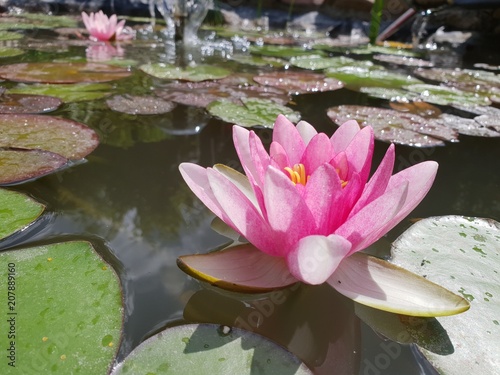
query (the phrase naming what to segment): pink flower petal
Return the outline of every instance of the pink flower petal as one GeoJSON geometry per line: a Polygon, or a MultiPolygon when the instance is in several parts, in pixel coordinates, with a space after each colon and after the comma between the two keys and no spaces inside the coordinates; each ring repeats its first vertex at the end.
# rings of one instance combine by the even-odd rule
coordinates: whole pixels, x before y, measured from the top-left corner
{"type": "Polygon", "coordinates": [[[374,135],[371,127],[365,127],[358,132],[353,139],[350,144],[346,147],[345,152],[349,165],[349,175],[355,171],[360,175],[361,180],[364,184],[368,179],[371,167],[374,144],[374,135]]]}
{"type": "Polygon", "coordinates": [[[289,160],[291,166],[300,163],[301,158],[303,153],[305,149],[305,144],[295,126],[283,115],[279,115],[274,125],[273,136],[273,141],[277,142],[284,148],[289,160]]]}
{"type": "Polygon", "coordinates": [[[336,234],[346,238],[352,245],[351,254],[365,248],[377,240],[386,233],[386,227],[396,215],[403,205],[408,193],[408,182],[401,184],[390,190],[361,209],[358,213],[354,215],[345,222],[337,229],[336,234]]]}
{"type": "Polygon", "coordinates": [[[381,195],[386,189],[392,173],[395,159],[395,148],[393,144],[391,144],[388,149],[382,161],[377,169],[366,185],[364,190],[350,214],[351,217],[362,208],[381,195]]]}
{"type": "Polygon", "coordinates": [[[307,145],[313,137],[317,134],[318,134],[314,127],[312,125],[305,121],[301,121],[297,124],[296,128],[304,142],[305,145],[307,145]]]}
{"type": "Polygon", "coordinates": [[[200,255],[179,256],[177,263],[180,268],[189,275],[213,285],[227,290],[250,293],[259,293],[266,292],[291,285],[298,282],[290,273],[283,257],[273,257],[264,253],[251,244],[245,244],[223,250],[200,255]]]}
{"type": "Polygon", "coordinates": [[[356,135],[360,130],[358,123],[354,120],[349,120],[340,126],[334,133],[331,138],[331,140],[334,152],[337,154],[344,151],[351,142],[356,135]]]}
{"type": "Polygon", "coordinates": [[[207,174],[211,189],[218,203],[229,219],[229,223],[222,216],[221,218],[254,245],[262,251],[272,255],[279,255],[283,253],[282,243],[278,242],[268,223],[262,217],[259,210],[245,194],[234,184],[227,178],[219,172],[213,169],[208,169],[207,174]]]}
{"type": "Polygon", "coordinates": [[[273,231],[273,235],[279,243],[283,244],[282,255],[291,250],[291,246],[304,236],[311,234],[315,226],[313,217],[301,195],[300,191],[284,173],[271,166],[270,166],[267,171],[264,189],[264,197],[267,214],[267,219],[273,231]]]}
{"type": "Polygon", "coordinates": [[[316,285],[325,282],[332,274],[350,250],[351,244],[347,240],[342,237],[334,235],[327,236],[314,235],[301,238],[297,245],[287,256],[286,260],[291,274],[296,278],[306,283],[316,285]]]}
{"type": "Polygon", "coordinates": [[[306,167],[306,173],[310,175],[321,165],[330,162],[333,154],[332,150],[332,146],[330,140],[327,135],[323,133],[319,133],[311,139],[307,145],[301,160],[300,162],[306,167]]]}

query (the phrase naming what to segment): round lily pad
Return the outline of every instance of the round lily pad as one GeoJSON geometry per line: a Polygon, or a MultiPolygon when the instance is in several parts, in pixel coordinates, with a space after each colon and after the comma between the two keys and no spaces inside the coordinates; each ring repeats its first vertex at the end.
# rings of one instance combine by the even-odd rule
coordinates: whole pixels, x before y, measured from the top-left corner
{"type": "Polygon", "coordinates": [[[34,149],[50,151],[58,154],[68,159],[80,159],[86,156],[96,148],[99,142],[97,134],[91,129],[83,124],[67,119],[52,116],[38,115],[4,114],[0,116],[0,147],[34,149]]]}
{"type": "MultiPolygon", "coordinates": [[[[489,137],[500,137],[500,125],[497,131],[491,124],[485,123],[481,121],[481,116],[475,117],[474,119],[470,119],[450,114],[443,114],[435,120],[443,125],[455,130],[461,134],[470,136],[489,137]]],[[[498,118],[497,121],[498,124],[498,118]]]]}
{"type": "Polygon", "coordinates": [[[52,152],[40,150],[0,149],[0,185],[8,185],[22,183],[52,173],[65,165],[69,161],[61,155],[52,152]]]}
{"type": "Polygon", "coordinates": [[[342,68],[328,69],[324,72],[327,77],[333,77],[341,81],[349,88],[357,90],[364,87],[377,87],[394,88],[399,89],[401,86],[421,83],[421,81],[409,75],[395,72],[383,69],[365,69],[347,66],[342,68]]]}
{"type": "Polygon", "coordinates": [[[216,82],[212,81],[194,82],[173,82],[163,86],[154,93],[166,100],[170,100],[180,104],[199,107],[205,107],[209,104],[214,101],[223,99],[238,103],[240,98],[253,98],[268,99],[280,104],[284,105],[290,100],[289,95],[279,88],[245,84],[234,84],[220,81],[216,82]]]}
{"type": "Polygon", "coordinates": [[[277,58],[270,57],[239,54],[231,56],[231,59],[240,63],[255,66],[268,66],[277,68],[281,68],[285,65],[285,61],[281,59],[277,58]]]}
{"type": "Polygon", "coordinates": [[[141,65],[139,69],[152,76],[162,79],[175,79],[195,82],[208,80],[221,79],[230,75],[230,71],[222,67],[207,65],[200,65],[190,66],[183,68],[175,65],[160,63],[155,64],[149,64],[141,65]]]}
{"type": "Polygon", "coordinates": [[[302,94],[316,92],[332,91],[340,89],[344,86],[339,80],[332,78],[327,78],[321,74],[305,72],[271,72],[273,73],[262,74],[254,77],[253,80],[262,85],[277,87],[287,91],[290,94],[302,94]]]}
{"type": "Polygon", "coordinates": [[[431,61],[425,60],[410,56],[405,56],[390,54],[392,55],[382,54],[373,55],[373,59],[378,61],[412,67],[431,67],[434,65],[431,61]]]}
{"type": "Polygon", "coordinates": [[[458,216],[428,217],[416,223],[395,241],[392,248],[392,262],[443,286],[451,291],[461,295],[469,301],[471,306],[467,312],[438,320],[443,327],[453,346],[451,351],[444,353],[435,352],[430,348],[419,348],[440,374],[454,375],[471,374],[496,374],[500,365],[500,353],[497,349],[500,332],[500,321],[499,317],[500,303],[500,224],[491,220],[458,216]]]}
{"type": "Polygon", "coordinates": [[[44,113],[56,110],[62,103],[62,101],[56,97],[39,95],[13,94],[0,94],[0,113],[44,113]]]}
{"type": "Polygon", "coordinates": [[[0,313],[9,324],[10,336],[5,332],[0,338],[0,345],[6,349],[2,366],[2,375],[25,374],[88,374],[103,375],[108,374],[120,345],[123,316],[121,289],[118,277],[111,267],[98,255],[90,243],[82,241],[75,241],[0,252],[0,277],[4,280],[0,285],[0,292],[6,299],[0,306],[0,313]]]}
{"type": "Polygon", "coordinates": [[[24,37],[23,34],[15,32],[5,31],[0,31],[0,40],[15,40],[20,39],[24,37]]]}
{"type": "Polygon", "coordinates": [[[443,145],[442,140],[457,141],[457,132],[445,126],[431,122],[430,120],[410,113],[405,113],[393,110],[374,107],[349,105],[343,105],[329,108],[327,114],[332,120],[339,125],[349,120],[354,119],[363,126],[370,126],[374,129],[375,138],[382,141],[408,145],[416,147],[431,147],[443,145]]]}
{"type": "Polygon", "coordinates": [[[500,75],[494,73],[481,70],[461,69],[448,69],[435,68],[431,69],[420,69],[416,70],[415,74],[420,77],[430,80],[440,82],[450,87],[454,87],[466,91],[488,93],[494,87],[500,88],[500,75]]]}
{"type": "Polygon", "coordinates": [[[127,69],[107,64],[89,63],[20,63],[0,66],[0,77],[13,81],[20,82],[62,83],[95,82],[105,82],[128,77],[132,73],[127,69]]]}
{"type": "Polygon", "coordinates": [[[141,96],[124,94],[126,95],[117,95],[106,100],[108,107],[114,111],[134,115],[145,115],[162,114],[170,112],[176,107],[175,103],[151,96],[141,96]]]}
{"type": "Polygon", "coordinates": [[[463,91],[453,87],[449,87],[426,84],[413,84],[403,87],[411,92],[418,94],[421,100],[431,103],[441,105],[490,105],[491,103],[488,97],[471,92],[463,91]]]}
{"type": "Polygon", "coordinates": [[[245,127],[260,126],[272,128],[276,119],[279,114],[284,114],[291,122],[298,122],[300,119],[300,114],[287,107],[278,104],[270,100],[260,99],[248,99],[242,98],[239,103],[223,100],[213,102],[208,105],[207,109],[209,113],[220,118],[226,122],[239,125],[245,127]]]}
{"type": "MultiPolygon", "coordinates": [[[[44,205],[23,194],[5,189],[0,189],[0,207],[4,208],[8,207],[8,209],[0,209],[0,241],[16,232],[24,230],[28,227],[41,215],[45,208],[44,205]]],[[[1,150],[0,152],[0,161],[1,159],[1,150]]]]}
{"type": "Polygon", "coordinates": [[[48,95],[59,98],[65,102],[76,102],[101,99],[106,96],[110,95],[111,85],[107,83],[86,83],[64,84],[50,84],[37,83],[29,85],[25,84],[20,84],[8,90],[9,93],[26,94],[48,95]]]}
{"type": "MultiPolygon", "coordinates": [[[[298,56],[306,56],[311,54],[311,50],[306,49],[302,47],[292,46],[263,45],[261,46],[256,45],[252,45],[249,49],[250,53],[258,55],[273,57],[277,57],[287,59],[298,56]]],[[[313,53],[323,55],[322,51],[316,51],[313,53]]]]}
{"type": "Polygon", "coordinates": [[[244,375],[248,374],[275,375],[312,375],[311,371],[295,356],[278,345],[258,334],[236,328],[211,324],[188,324],[169,328],[148,339],[131,352],[127,358],[114,369],[111,375],[140,374],[160,374],[169,375],[188,374],[193,375],[216,374],[233,374],[244,375]]]}
{"type": "Polygon", "coordinates": [[[353,68],[359,68],[368,69],[374,67],[373,63],[367,60],[355,60],[351,58],[343,56],[335,57],[326,57],[318,55],[309,55],[305,56],[293,57],[290,60],[290,64],[300,68],[312,70],[320,70],[328,68],[338,68],[347,66],[353,68]]]}
{"type": "Polygon", "coordinates": [[[0,58],[12,57],[21,55],[25,53],[25,51],[21,49],[12,47],[8,47],[0,46],[0,58]]]}

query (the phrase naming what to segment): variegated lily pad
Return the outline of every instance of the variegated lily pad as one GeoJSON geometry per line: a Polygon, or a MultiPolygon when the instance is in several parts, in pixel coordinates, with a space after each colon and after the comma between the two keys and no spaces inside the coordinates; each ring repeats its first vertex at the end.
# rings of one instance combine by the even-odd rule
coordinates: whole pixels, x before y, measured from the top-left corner
{"type": "Polygon", "coordinates": [[[0,147],[9,148],[15,148],[32,149],[50,151],[58,154],[68,159],[78,160],[86,156],[96,148],[99,142],[97,135],[93,130],[83,124],[67,119],[44,115],[16,114],[4,114],[0,116],[0,147]]]}
{"type": "Polygon", "coordinates": [[[62,103],[62,101],[56,97],[39,95],[9,94],[5,94],[0,94],[0,113],[44,113],[56,110],[62,103]]]}
{"type": "Polygon", "coordinates": [[[183,80],[195,82],[210,80],[221,79],[230,75],[230,71],[221,67],[209,65],[203,65],[189,66],[184,68],[174,65],[160,63],[155,64],[149,64],[141,65],[139,69],[150,75],[160,79],[183,80]]]}
{"type": "Polygon", "coordinates": [[[129,70],[119,67],[106,64],[90,63],[20,63],[15,64],[0,66],[0,77],[13,81],[20,82],[59,83],[96,82],[105,82],[119,79],[127,77],[132,73],[129,70]]]}
{"type": "Polygon", "coordinates": [[[175,103],[151,96],[145,96],[129,95],[117,95],[106,100],[108,107],[114,111],[134,115],[148,115],[168,113],[176,107],[175,103]]]}
{"type": "Polygon", "coordinates": [[[287,91],[290,94],[302,94],[316,92],[332,91],[337,90],[343,87],[342,83],[336,79],[332,78],[328,78],[321,74],[305,72],[274,72],[255,76],[253,79],[261,85],[277,87],[287,91]]]}
{"type": "Polygon", "coordinates": [[[453,87],[449,87],[426,84],[412,84],[404,87],[411,92],[418,94],[420,99],[427,102],[440,105],[489,105],[492,103],[487,96],[480,95],[476,93],[463,91],[453,87]]]}
{"type": "Polygon", "coordinates": [[[457,141],[457,132],[449,128],[426,119],[417,115],[408,114],[388,109],[374,107],[347,105],[336,106],[329,108],[327,113],[331,120],[339,125],[349,120],[354,119],[363,126],[372,126],[376,139],[387,142],[391,142],[408,145],[416,147],[430,147],[439,146],[444,144],[442,140],[453,141],[457,141]]]}
{"type": "Polygon", "coordinates": [[[260,99],[248,99],[242,98],[240,103],[234,103],[230,101],[222,100],[210,103],[207,108],[210,114],[216,116],[229,123],[235,124],[246,127],[260,126],[272,128],[276,119],[279,114],[284,114],[291,122],[298,122],[300,119],[300,114],[287,107],[278,104],[270,100],[260,99]]]}
{"type": "Polygon", "coordinates": [[[394,88],[398,89],[402,86],[421,83],[421,81],[409,75],[398,73],[383,69],[362,69],[354,67],[353,68],[346,66],[348,67],[333,69],[327,69],[325,73],[326,77],[333,77],[343,82],[348,88],[357,90],[364,87],[375,87],[394,88]]]}
{"type": "MultiPolygon", "coordinates": [[[[367,60],[355,60],[351,58],[343,56],[335,57],[326,57],[318,55],[308,55],[306,56],[292,57],[290,60],[290,64],[304,69],[315,70],[320,70],[330,68],[338,69],[346,66],[354,69],[358,68],[365,69],[369,69],[374,67],[373,63],[367,60]]],[[[380,69],[384,69],[381,66],[380,69]]]]}
{"type": "Polygon", "coordinates": [[[405,56],[390,54],[392,55],[382,54],[373,55],[373,59],[383,62],[412,67],[431,67],[434,65],[431,61],[425,60],[410,56],[405,56]]]}
{"type": "Polygon", "coordinates": [[[47,175],[65,166],[68,160],[62,156],[52,152],[40,150],[1,149],[0,150],[0,185],[6,185],[17,184],[47,175]]]}
{"type": "Polygon", "coordinates": [[[212,102],[218,100],[228,100],[238,104],[241,98],[252,98],[269,99],[278,104],[285,105],[290,99],[287,93],[279,88],[245,84],[229,84],[225,80],[216,82],[212,81],[196,82],[173,82],[163,86],[155,92],[161,98],[185,105],[200,107],[206,107],[212,102]]]}
{"type": "Polygon", "coordinates": [[[109,95],[112,87],[109,83],[87,83],[65,84],[40,84],[32,84],[28,85],[24,84],[20,84],[8,90],[9,93],[16,94],[29,94],[48,95],[59,98],[65,102],[76,102],[100,99],[109,95]]]}

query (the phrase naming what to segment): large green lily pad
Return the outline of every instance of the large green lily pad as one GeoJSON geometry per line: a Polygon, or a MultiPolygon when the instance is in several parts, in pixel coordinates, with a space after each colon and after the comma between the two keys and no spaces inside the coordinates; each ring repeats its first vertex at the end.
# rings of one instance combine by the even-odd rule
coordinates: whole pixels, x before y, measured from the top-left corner
{"type": "Polygon", "coordinates": [[[307,56],[292,57],[290,60],[290,64],[300,68],[312,70],[320,70],[330,68],[339,68],[347,66],[353,68],[369,69],[375,66],[373,63],[367,60],[355,60],[351,58],[343,56],[335,57],[326,57],[319,55],[305,55],[307,56]]]}
{"type": "MultiPolygon", "coordinates": [[[[288,46],[266,45],[261,46],[257,45],[252,45],[249,49],[251,54],[288,59],[299,56],[307,56],[311,54],[311,50],[306,49],[302,47],[294,46],[288,46]]],[[[317,54],[323,55],[325,54],[320,51],[314,51],[314,54],[319,55],[317,54]]]]}
{"type": "Polygon", "coordinates": [[[260,126],[272,128],[276,119],[279,114],[284,114],[291,122],[298,122],[300,119],[300,114],[287,107],[266,99],[247,99],[243,98],[240,100],[241,104],[223,100],[212,102],[207,107],[209,113],[220,118],[226,122],[246,127],[260,126]]]}
{"type": "Polygon", "coordinates": [[[19,231],[25,230],[27,228],[41,215],[45,208],[44,205],[23,194],[5,189],[0,189],[0,240],[1,240],[19,231]]]}
{"type": "Polygon", "coordinates": [[[21,55],[25,53],[25,51],[21,49],[13,47],[8,47],[0,46],[0,58],[12,57],[21,55]]]}
{"type": "Polygon", "coordinates": [[[8,185],[22,183],[51,173],[65,166],[68,161],[65,157],[52,152],[41,150],[2,149],[0,151],[0,185],[8,185]]]}
{"type": "Polygon", "coordinates": [[[217,374],[233,374],[244,375],[248,374],[273,375],[308,375],[313,373],[305,365],[288,351],[260,335],[237,328],[233,328],[211,324],[189,324],[170,328],[150,338],[137,347],[125,360],[114,369],[112,375],[139,374],[177,375],[182,374],[196,375],[217,374]]]}
{"type": "Polygon", "coordinates": [[[174,65],[162,63],[157,63],[155,64],[145,64],[140,66],[139,69],[152,76],[162,79],[169,79],[173,80],[175,79],[196,82],[208,80],[221,79],[230,75],[230,71],[222,67],[207,65],[201,65],[189,66],[184,68],[174,65]]]}
{"type": "Polygon", "coordinates": [[[491,100],[486,96],[471,92],[463,91],[453,87],[449,87],[426,84],[412,84],[403,88],[413,93],[419,94],[420,100],[439,105],[482,105],[486,106],[491,104],[491,100]]]}
{"type": "Polygon", "coordinates": [[[8,40],[15,40],[23,38],[24,36],[23,34],[16,32],[4,31],[0,31],[0,39],[1,41],[8,40]]]}
{"type": "Polygon", "coordinates": [[[373,68],[367,69],[345,66],[347,67],[333,68],[327,69],[324,74],[328,77],[333,77],[343,82],[350,89],[358,90],[363,87],[373,87],[396,88],[406,85],[411,85],[421,83],[421,81],[409,75],[378,68],[378,69],[373,68]]]}
{"type": "Polygon", "coordinates": [[[0,116],[0,147],[44,150],[53,152],[63,156],[68,159],[80,159],[86,156],[96,148],[99,142],[97,135],[93,130],[83,124],[70,120],[53,116],[39,115],[4,114],[0,116]]]}
{"type": "Polygon", "coordinates": [[[469,311],[452,317],[438,319],[448,334],[454,347],[452,354],[442,355],[431,350],[419,348],[440,373],[448,375],[477,374],[496,374],[500,365],[500,353],[497,349],[500,332],[500,321],[498,313],[500,309],[500,224],[492,220],[455,216],[425,218],[415,224],[394,242],[392,250],[392,262],[443,286],[469,300],[471,307],[469,311]]]}
{"type": "Polygon", "coordinates": [[[109,83],[86,83],[64,84],[41,84],[32,84],[28,85],[24,84],[20,84],[8,90],[9,93],[46,95],[56,97],[65,102],[76,102],[100,99],[109,95],[112,87],[109,83]]]}
{"type": "Polygon", "coordinates": [[[75,241],[0,252],[0,276],[3,281],[0,285],[0,290],[5,302],[0,305],[0,313],[4,321],[4,329],[0,339],[0,344],[4,351],[3,361],[0,365],[3,375],[17,374],[107,374],[113,362],[120,344],[123,313],[120,283],[116,274],[95,251],[90,243],[82,241],[75,241]]]}
{"type": "Polygon", "coordinates": [[[21,82],[58,83],[98,82],[105,82],[119,79],[130,76],[131,72],[127,69],[107,64],[89,63],[20,63],[0,66],[0,77],[13,81],[21,82]]]}

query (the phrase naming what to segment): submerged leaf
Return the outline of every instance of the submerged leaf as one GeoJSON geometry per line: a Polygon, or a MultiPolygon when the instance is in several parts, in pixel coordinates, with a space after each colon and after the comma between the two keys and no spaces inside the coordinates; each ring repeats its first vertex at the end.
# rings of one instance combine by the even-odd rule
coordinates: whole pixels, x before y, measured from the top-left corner
{"type": "Polygon", "coordinates": [[[295,356],[278,345],[260,335],[237,328],[208,324],[189,324],[169,328],[149,338],[132,351],[127,358],[114,369],[111,375],[140,374],[151,374],[155,373],[168,375],[189,374],[233,374],[244,375],[248,374],[277,375],[312,375],[311,371],[295,356]]]}

